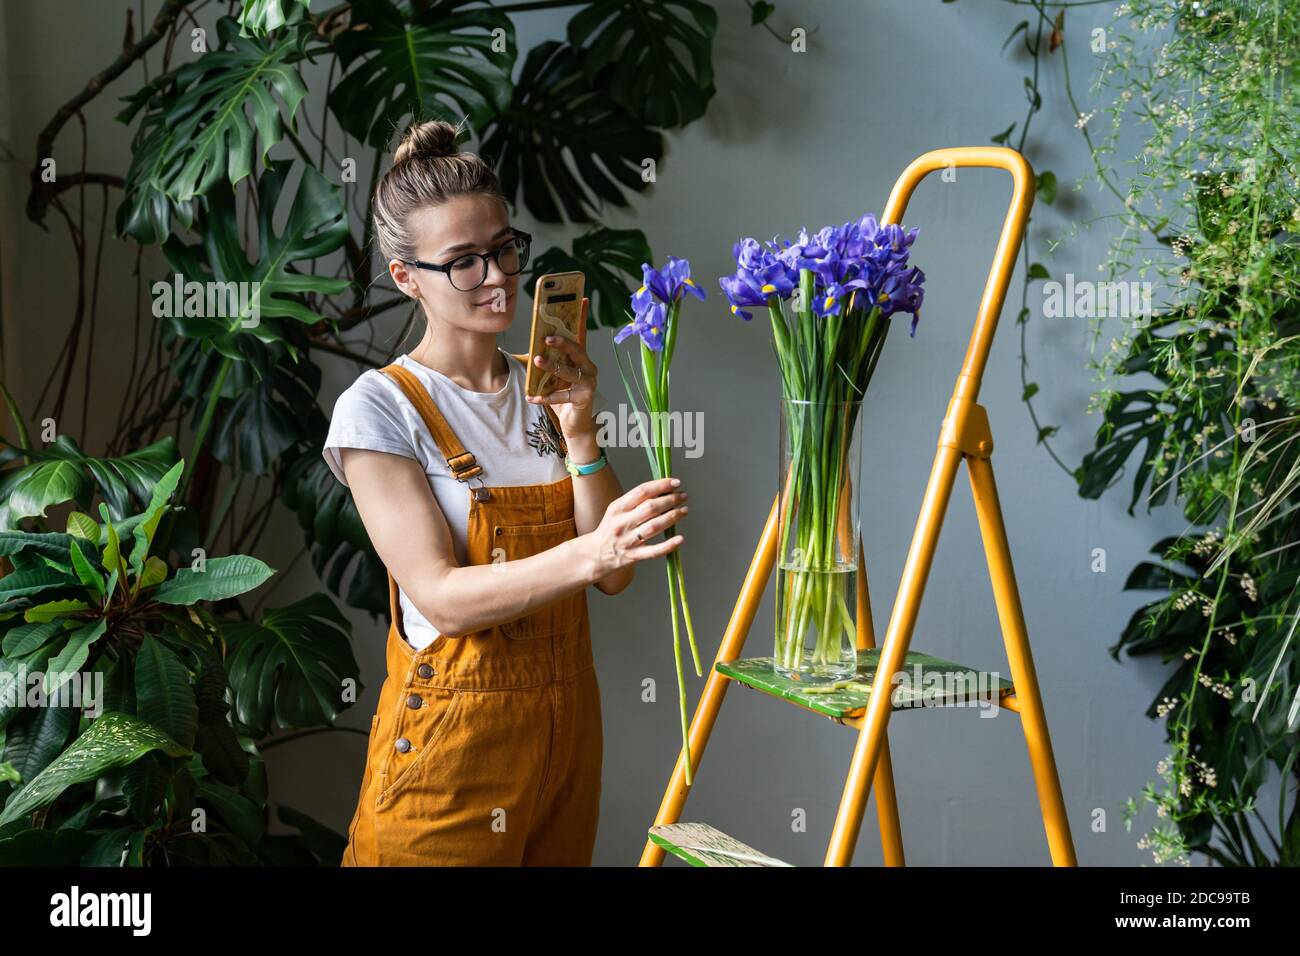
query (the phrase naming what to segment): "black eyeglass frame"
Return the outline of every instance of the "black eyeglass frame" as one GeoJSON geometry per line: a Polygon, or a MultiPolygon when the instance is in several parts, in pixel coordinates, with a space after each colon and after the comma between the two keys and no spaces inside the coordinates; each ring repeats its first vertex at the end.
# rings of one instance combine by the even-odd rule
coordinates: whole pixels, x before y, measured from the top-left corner
{"type": "Polygon", "coordinates": [[[532,238],[530,234],[518,229],[512,229],[512,237],[491,253],[466,253],[458,256],[449,263],[442,265],[416,260],[405,261],[406,265],[424,270],[444,273],[457,291],[471,292],[481,287],[486,280],[489,272],[488,262],[493,259],[504,275],[519,275],[527,265],[532,238]],[[457,262],[470,257],[478,257],[483,261],[482,276],[476,285],[470,289],[459,289],[451,279],[451,268],[457,262]],[[523,240],[525,246],[521,259],[520,269],[515,272],[507,272],[501,265],[499,257],[512,243],[523,240]]]}

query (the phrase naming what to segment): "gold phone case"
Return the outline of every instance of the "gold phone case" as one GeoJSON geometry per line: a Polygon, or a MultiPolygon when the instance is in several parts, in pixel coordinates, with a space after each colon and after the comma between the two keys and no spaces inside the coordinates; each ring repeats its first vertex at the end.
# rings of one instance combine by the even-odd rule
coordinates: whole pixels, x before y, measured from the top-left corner
{"type": "Polygon", "coordinates": [[[585,336],[582,312],[585,278],[580,271],[544,275],[538,278],[534,291],[533,310],[526,384],[526,396],[543,396],[558,388],[565,387],[562,380],[535,364],[533,357],[538,354],[565,365],[565,355],[558,347],[545,345],[544,338],[549,335],[559,335],[581,344],[585,336]]]}

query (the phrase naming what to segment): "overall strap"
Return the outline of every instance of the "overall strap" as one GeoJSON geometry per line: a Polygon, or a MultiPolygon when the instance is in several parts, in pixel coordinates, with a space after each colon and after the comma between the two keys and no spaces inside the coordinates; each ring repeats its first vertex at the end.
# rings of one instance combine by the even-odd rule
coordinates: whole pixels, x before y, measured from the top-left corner
{"type": "Polygon", "coordinates": [[[397,364],[392,364],[380,370],[396,382],[412,403],[429,429],[452,474],[457,480],[464,481],[482,473],[482,467],[478,465],[473,454],[465,449],[429,394],[415,375],[407,369],[397,364]]]}

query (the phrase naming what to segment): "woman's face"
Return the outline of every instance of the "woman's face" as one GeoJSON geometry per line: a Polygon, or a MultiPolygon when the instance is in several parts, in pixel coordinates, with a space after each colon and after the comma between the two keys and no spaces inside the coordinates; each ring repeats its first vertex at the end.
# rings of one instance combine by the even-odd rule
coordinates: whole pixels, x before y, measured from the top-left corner
{"type": "MultiPolygon", "coordinates": [[[[421,301],[429,321],[467,331],[496,334],[508,328],[513,320],[519,275],[504,275],[496,260],[489,261],[487,275],[481,286],[470,291],[460,291],[450,280],[448,274],[408,266],[399,260],[392,260],[388,266],[394,281],[403,292],[421,301]]],[[[417,259],[427,263],[445,266],[466,253],[492,253],[508,242],[512,235],[504,208],[498,200],[486,195],[475,194],[456,197],[440,205],[421,209],[412,215],[407,226],[416,239],[415,248],[417,259]]],[[[461,285],[469,284],[458,274],[456,280],[461,285]]],[[[472,277],[475,281],[481,272],[475,271],[472,277]]]]}

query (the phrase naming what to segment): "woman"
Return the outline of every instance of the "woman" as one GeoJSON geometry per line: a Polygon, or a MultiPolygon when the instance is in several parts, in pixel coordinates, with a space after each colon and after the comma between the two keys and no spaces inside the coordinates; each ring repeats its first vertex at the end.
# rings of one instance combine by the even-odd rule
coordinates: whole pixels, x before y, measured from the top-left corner
{"type": "Polygon", "coordinates": [[[687,514],[678,480],[650,481],[624,493],[598,442],[593,410],[598,370],[582,346],[558,339],[564,362],[535,359],[561,386],[544,399],[524,398],[525,358],[503,351],[495,338],[512,323],[529,237],[509,226],[506,202],[494,173],[476,154],[457,152],[455,127],[434,121],[409,130],[374,195],[374,233],[396,287],[419,303],[428,324],[419,345],[385,369],[366,371],[337,401],[324,454],[332,469],[350,488],[368,535],[388,571],[393,621],[386,644],[387,674],[372,723],[359,802],[351,825],[343,865],[590,865],[597,824],[602,757],[600,697],[591,654],[586,587],[614,595],[630,584],[636,562],[663,557],[681,544],[682,535],[652,543],[652,538],[687,514]]]}

